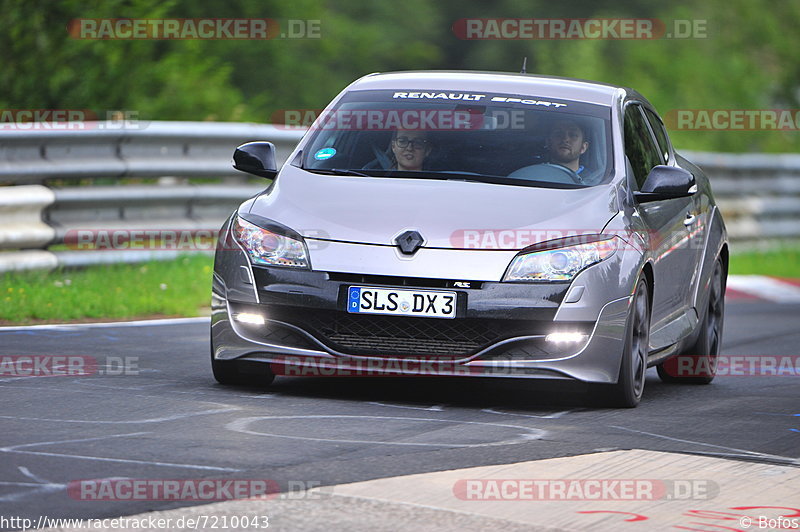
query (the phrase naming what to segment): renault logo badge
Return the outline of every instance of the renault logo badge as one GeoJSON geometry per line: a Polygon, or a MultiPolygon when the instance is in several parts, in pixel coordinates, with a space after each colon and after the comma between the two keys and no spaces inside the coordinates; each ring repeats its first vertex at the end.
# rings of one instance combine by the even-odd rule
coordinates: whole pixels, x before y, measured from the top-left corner
{"type": "Polygon", "coordinates": [[[406,231],[400,235],[395,239],[395,243],[403,254],[410,255],[414,254],[423,243],[424,239],[420,233],[412,230],[413,231],[406,231]]]}

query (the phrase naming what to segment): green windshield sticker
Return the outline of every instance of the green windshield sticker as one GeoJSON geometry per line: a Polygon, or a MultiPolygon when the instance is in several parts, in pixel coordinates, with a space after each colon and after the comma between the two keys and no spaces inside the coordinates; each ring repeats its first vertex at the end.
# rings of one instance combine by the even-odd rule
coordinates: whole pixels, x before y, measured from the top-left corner
{"type": "Polygon", "coordinates": [[[333,148],[323,148],[316,152],[314,156],[315,160],[324,160],[329,159],[336,154],[336,150],[333,148]]]}

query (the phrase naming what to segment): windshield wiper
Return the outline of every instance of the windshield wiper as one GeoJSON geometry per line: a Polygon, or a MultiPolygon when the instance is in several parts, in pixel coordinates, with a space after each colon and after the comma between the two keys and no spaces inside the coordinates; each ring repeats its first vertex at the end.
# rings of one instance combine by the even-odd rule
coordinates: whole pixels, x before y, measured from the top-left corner
{"type": "Polygon", "coordinates": [[[432,179],[491,184],[496,184],[545,188],[568,189],[587,188],[582,184],[564,183],[507,177],[467,171],[450,171],[446,170],[434,171],[404,171],[390,170],[386,177],[397,177],[417,179],[432,179]]]}
{"type": "Polygon", "coordinates": [[[489,178],[494,177],[475,172],[463,171],[450,171],[442,170],[436,172],[439,174],[445,174],[441,179],[457,181],[474,182],[485,182],[480,178],[489,178]]]}
{"type": "Polygon", "coordinates": [[[431,179],[479,183],[562,189],[570,189],[587,188],[586,184],[561,183],[528,179],[515,178],[477,173],[468,171],[402,171],[394,169],[378,171],[370,174],[354,170],[344,169],[304,169],[307,171],[320,174],[350,176],[388,178],[431,179]]]}
{"type": "Polygon", "coordinates": [[[488,177],[475,172],[459,171],[450,171],[440,170],[430,171],[426,170],[416,171],[412,171],[389,169],[383,177],[397,177],[406,178],[429,179],[467,181],[481,181],[474,178],[488,177]]]}
{"type": "Polygon", "coordinates": [[[304,170],[314,173],[329,175],[353,176],[368,177],[373,177],[365,173],[353,170],[345,169],[308,169],[308,168],[304,170]]]}

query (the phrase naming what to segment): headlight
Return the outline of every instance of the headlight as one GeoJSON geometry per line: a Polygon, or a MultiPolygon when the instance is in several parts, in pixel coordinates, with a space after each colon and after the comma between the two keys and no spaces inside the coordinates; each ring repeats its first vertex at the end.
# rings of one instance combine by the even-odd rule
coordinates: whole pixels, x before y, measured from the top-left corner
{"type": "Polygon", "coordinates": [[[617,237],[608,237],[603,239],[574,245],[567,245],[539,251],[524,252],[513,259],[503,280],[510,281],[534,282],[539,281],[569,281],[580,271],[611,256],[617,250],[617,237]]]}
{"type": "Polygon", "coordinates": [[[253,264],[302,268],[309,268],[309,264],[305,244],[300,240],[283,235],[260,227],[237,216],[234,222],[233,230],[235,238],[248,254],[253,264]]]}

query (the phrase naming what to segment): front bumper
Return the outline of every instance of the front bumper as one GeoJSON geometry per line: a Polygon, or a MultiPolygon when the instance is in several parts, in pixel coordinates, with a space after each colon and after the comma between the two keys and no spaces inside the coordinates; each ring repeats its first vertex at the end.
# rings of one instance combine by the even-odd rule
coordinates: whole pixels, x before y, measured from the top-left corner
{"type": "Polygon", "coordinates": [[[596,320],[575,322],[557,320],[556,315],[570,285],[564,284],[517,284],[486,282],[471,283],[470,289],[453,288],[447,280],[415,279],[349,275],[275,268],[254,268],[245,276],[236,266],[231,276],[214,275],[212,307],[212,356],[219,360],[245,360],[269,363],[276,374],[297,375],[418,375],[487,376],[577,380],[587,382],[612,383],[617,381],[622,353],[629,297],[617,298],[603,305],[596,320]],[[458,293],[457,318],[451,320],[389,316],[351,315],[345,311],[347,287],[355,284],[374,286],[396,286],[453,290],[458,293]],[[547,333],[568,331],[583,333],[584,340],[565,344],[555,344],[546,340],[547,333]],[[237,321],[236,316],[241,313],[258,314],[265,318],[264,325],[253,325],[237,321]]]}

